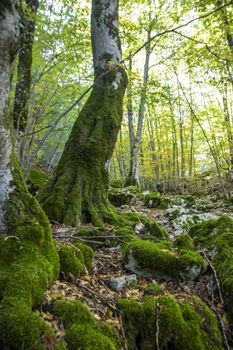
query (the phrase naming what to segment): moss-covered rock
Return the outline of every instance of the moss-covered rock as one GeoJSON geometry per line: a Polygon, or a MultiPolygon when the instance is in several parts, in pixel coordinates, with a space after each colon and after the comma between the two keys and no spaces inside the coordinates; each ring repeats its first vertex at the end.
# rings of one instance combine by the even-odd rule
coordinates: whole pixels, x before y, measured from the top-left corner
{"type": "Polygon", "coordinates": [[[152,236],[156,237],[160,239],[162,238],[163,239],[168,237],[168,234],[164,228],[155,222],[150,220],[143,216],[136,213],[122,213],[122,217],[124,221],[124,227],[128,225],[128,226],[133,228],[135,229],[138,224],[142,225],[144,227],[140,231],[141,234],[148,234],[152,236]]]}
{"type": "Polygon", "coordinates": [[[74,324],[66,331],[65,339],[67,343],[70,350],[75,350],[79,349],[88,350],[117,350],[116,346],[113,341],[103,334],[99,332],[94,328],[91,327],[87,324],[74,324]]]}
{"type": "Polygon", "coordinates": [[[156,296],[163,295],[164,293],[163,287],[162,289],[159,285],[160,284],[155,283],[151,283],[149,284],[148,284],[144,290],[144,295],[151,295],[156,296]]]}
{"type": "Polygon", "coordinates": [[[50,327],[37,315],[31,312],[31,310],[22,300],[12,297],[6,301],[1,303],[0,308],[0,326],[1,332],[0,343],[1,349],[6,349],[16,350],[21,349],[44,350],[48,348],[44,342],[44,338],[50,339],[50,340],[53,345],[54,341],[52,331],[50,327]]]}
{"type": "Polygon", "coordinates": [[[119,340],[113,328],[108,325],[102,323],[98,323],[85,305],[79,301],[67,301],[63,300],[54,302],[53,307],[53,314],[60,319],[65,327],[66,331],[65,335],[65,339],[68,345],[68,349],[71,350],[81,349],[86,350],[115,350],[118,348],[119,340]]]}
{"type": "Polygon", "coordinates": [[[204,260],[198,253],[189,249],[176,249],[172,243],[164,240],[160,242],[156,243],[139,239],[133,239],[124,249],[124,259],[125,267],[130,271],[142,276],[168,280],[177,280],[181,278],[184,280],[193,280],[204,270],[204,260]]]}
{"type": "Polygon", "coordinates": [[[147,350],[157,349],[156,338],[156,334],[158,335],[159,349],[164,350],[170,349],[177,350],[223,350],[221,335],[217,325],[217,321],[211,310],[199,299],[194,297],[187,300],[176,300],[170,296],[161,296],[154,299],[151,297],[145,297],[143,303],[125,299],[119,300],[117,304],[123,313],[123,323],[126,334],[129,349],[132,350],[140,349],[147,350]]]}
{"type": "Polygon", "coordinates": [[[66,328],[74,323],[88,323],[89,325],[93,325],[97,324],[93,316],[88,309],[82,302],[78,301],[58,300],[53,303],[52,313],[61,320],[62,320],[66,328]]]}
{"type": "Polygon", "coordinates": [[[60,260],[60,271],[66,275],[72,274],[73,275],[78,277],[86,272],[86,268],[90,270],[92,265],[92,261],[94,254],[93,250],[88,246],[85,245],[78,242],[76,242],[75,245],[60,245],[58,252],[60,260]]]}
{"type": "Polygon", "coordinates": [[[200,248],[208,249],[212,261],[214,265],[221,283],[221,285],[223,292],[224,301],[227,307],[230,317],[231,321],[233,321],[233,253],[233,220],[227,216],[223,216],[217,220],[210,220],[194,226],[190,229],[189,233],[194,240],[194,243],[200,248]]]}
{"type": "Polygon", "coordinates": [[[123,188],[124,184],[122,180],[120,179],[115,179],[110,182],[110,186],[114,188],[123,188]]]}
{"type": "Polygon", "coordinates": [[[29,192],[34,195],[44,187],[49,178],[49,175],[43,171],[39,169],[33,168],[35,169],[31,169],[27,182],[29,192]]]}
{"type": "Polygon", "coordinates": [[[112,202],[110,203],[116,207],[120,207],[123,205],[128,205],[132,202],[135,197],[134,194],[133,194],[125,189],[114,188],[110,188],[108,194],[109,201],[112,202]]]}
{"type": "Polygon", "coordinates": [[[169,199],[161,196],[159,192],[151,192],[145,196],[145,206],[147,206],[149,208],[157,208],[164,209],[168,208],[169,204],[169,199]]]}
{"type": "Polygon", "coordinates": [[[175,243],[175,244],[178,248],[179,249],[195,250],[194,249],[194,243],[192,238],[187,234],[184,234],[176,238],[175,243]]]}

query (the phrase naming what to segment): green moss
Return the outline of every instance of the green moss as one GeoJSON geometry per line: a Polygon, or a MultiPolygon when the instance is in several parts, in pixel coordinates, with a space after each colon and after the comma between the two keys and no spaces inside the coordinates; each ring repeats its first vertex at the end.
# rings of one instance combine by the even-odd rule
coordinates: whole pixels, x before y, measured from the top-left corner
{"type": "Polygon", "coordinates": [[[87,350],[116,350],[116,347],[114,343],[107,337],[94,329],[87,324],[83,325],[79,324],[75,324],[69,328],[66,333],[65,338],[66,341],[70,350],[76,350],[80,348],[80,349],[87,350]]]}
{"type": "Polygon", "coordinates": [[[217,325],[217,321],[214,315],[209,308],[202,303],[198,298],[192,298],[189,302],[185,301],[177,301],[173,298],[169,296],[161,296],[155,299],[146,296],[143,303],[130,300],[119,300],[117,304],[123,313],[123,322],[128,342],[129,349],[136,349],[139,347],[144,350],[149,350],[156,349],[156,339],[155,335],[158,331],[160,349],[171,349],[178,350],[182,349],[191,350],[223,350],[221,335],[217,325]],[[159,330],[157,330],[157,321],[159,324],[159,330]]]}
{"type": "Polygon", "coordinates": [[[147,206],[149,208],[157,208],[164,209],[168,208],[169,204],[169,200],[166,198],[161,196],[159,192],[152,192],[145,196],[145,206],[147,206]]]}
{"type": "Polygon", "coordinates": [[[76,226],[82,223],[92,223],[96,226],[101,227],[104,222],[113,223],[119,220],[107,197],[107,193],[109,180],[108,172],[106,168],[106,162],[111,158],[117,138],[120,127],[123,114],[122,103],[127,82],[127,78],[123,68],[118,65],[106,74],[98,75],[98,84],[95,84],[93,89],[87,101],[79,115],[73,127],[61,158],[55,171],[53,179],[46,186],[40,196],[43,207],[50,218],[59,222],[63,222],[70,225],[76,226]],[[122,77],[116,90],[112,84],[116,77],[122,77]]]}
{"type": "Polygon", "coordinates": [[[162,289],[159,285],[160,284],[154,283],[150,283],[152,284],[148,284],[144,290],[144,295],[155,295],[153,296],[163,295],[164,293],[163,287],[162,289]]]}
{"type": "Polygon", "coordinates": [[[171,279],[178,280],[180,276],[183,279],[195,279],[204,267],[204,260],[199,254],[193,251],[182,249],[177,251],[170,241],[162,241],[158,243],[155,243],[138,239],[134,239],[124,248],[125,266],[131,271],[143,275],[146,277],[152,277],[166,279],[171,279]]]}
{"type": "Polygon", "coordinates": [[[94,256],[94,252],[92,248],[85,244],[78,242],[76,242],[75,245],[82,253],[84,261],[85,267],[90,271],[92,267],[93,258],[94,256]]]}
{"type": "Polygon", "coordinates": [[[30,307],[27,307],[26,304],[16,297],[12,297],[7,299],[7,301],[3,301],[0,306],[0,328],[1,332],[0,339],[0,344],[1,348],[5,348],[15,350],[21,349],[44,350],[48,348],[44,342],[44,338],[50,339],[51,343],[55,343],[54,342],[52,331],[48,325],[38,316],[36,314],[32,313],[30,307]]]}
{"type": "Polygon", "coordinates": [[[110,188],[109,192],[108,193],[108,197],[111,203],[116,207],[120,207],[123,205],[127,205],[131,203],[134,198],[134,194],[131,194],[133,193],[127,191],[126,188],[122,189],[114,188],[110,188]]]}
{"type": "Polygon", "coordinates": [[[231,320],[233,320],[233,257],[232,253],[233,249],[233,220],[226,216],[224,216],[217,220],[210,220],[202,223],[191,228],[189,233],[194,239],[194,243],[198,246],[202,248],[207,248],[212,257],[211,258],[217,272],[218,276],[220,280],[223,293],[224,301],[228,310],[229,314],[231,320]]]}
{"type": "Polygon", "coordinates": [[[79,301],[58,300],[53,303],[53,314],[63,321],[66,326],[66,327],[71,325],[74,323],[87,323],[91,325],[95,325],[95,320],[88,309],[84,304],[79,301]]]}
{"type": "Polygon", "coordinates": [[[124,226],[133,227],[133,228],[139,223],[143,224],[145,228],[143,233],[147,233],[151,235],[160,239],[168,238],[168,234],[164,228],[155,222],[147,219],[147,218],[141,215],[134,213],[122,213],[121,215],[123,220],[122,225],[124,226]]]}
{"type": "Polygon", "coordinates": [[[57,341],[55,344],[55,350],[67,350],[67,348],[65,344],[63,344],[65,343],[61,341],[57,341]]]}
{"type": "Polygon", "coordinates": [[[49,178],[48,174],[39,169],[31,169],[28,179],[27,183],[29,192],[34,195],[44,187],[49,178]]]}
{"type": "Polygon", "coordinates": [[[187,234],[184,234],[180,235],[180,236],[176,238],[175,243],[175,244],[178,248],[179,249],[194,250],[194,243],[191,237],[187,234]]]}
{"type": "Polygon", "coordinates": [[[169,248],[167,242],[158,243],[154,243],[138,239],[134,239],[128,244],[124,250],[125,262],[125,266],[129,268],[130,264],[131,256],[136,260],[136,268],[140,274],[141,269],[147,275],[152,277],[170,279],[178,279],[178,259],[176,255],[169,248]]]}
{"type": "Polygon", "coordinates": [[[84,259],[81,250],[75,247],[61,245],[58,251],[58,252],[60,260],[60,271],[66,275],[72,274],[73,275],[78,277],[83,274],[85,273],[84,259]]]}
{"type": "Polygon", "coordinates": [[[122,188],[123,186],[123,181],[120,179],[114,179],[116,180],[112,180],[110,183],[110,186],[114,188],[122,188]]]}
{"type": "Polygon", "coordinates": [[[115,350],[119,341],[117,338],[116,332],[108,325],[97,322],[88,309],[84,304],[79,301],[63,301],[54,301],[53,308],[53,314],[61,320],[66,329],[65,339],[68,345],[68,349],[72,350],[73,349],[75,350],[79,348],[87,350],[96,349],[106,349],[110,349],[115,350]]]}
{"type": "Polygon", "coordinates": [[[31,312],[32,307],[36,306],[42,302],[44,297],[44,292],[58,275],[59,271],[59,260],[53,243],[50,225],[46,216],[33,196],[28,192],[27,187],[24,181],[18,164],[14,157],[12,157],[12,173],[13,177],[12,184],[14,189],[10,194],[9,198],[5,206],[6,218],[6,224],[9,231],[0,237],[0,296],[1,300],[0,307],[0,340],[1,348],[19,349],[23,348],[32,349],[45,349],[42,343],[43,333],[48,331],[46,326],[42,320],[31,312]]]}

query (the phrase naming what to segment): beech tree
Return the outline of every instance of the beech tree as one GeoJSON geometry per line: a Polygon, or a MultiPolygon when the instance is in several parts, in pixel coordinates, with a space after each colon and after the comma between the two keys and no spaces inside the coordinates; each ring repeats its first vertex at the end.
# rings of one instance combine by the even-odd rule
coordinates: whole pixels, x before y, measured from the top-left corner
{"type": "Polygon", "coordinates": [[[21,19],[22,43],[19,50],[18,69],[18,79],[15,92],[14,111],[13,110],[14,122],[14,126],[17,132],[19,131],[24,132],[26,127],[28,116],[28,102],[30,93],[31,83],[32,52],[32,48],[34,39],[35,22],[35,18],[36,14],[39,4],[39,0],[26,0],[24,12],[21,19]]]}
{"type": "Polygon", "coordinates": [[[113,222],[116,218],[107,197],[108,183],[108,164],[110,160],[121,124],[123,98],[127,81],[125,72],[121,64],[121,51],[118,28],[118,0],[92,0],[91,34],[94,70],[94,85],[91,94],[79,115],[74,125],[52,180],[46,185],[41,197],[43,208],[51,219],[73,225],[90,222],[96,225],[100,225],[105,221],[113,222]]]}
{"type": "Polygon", "coordinates": [[[13,122],[9,112],[9,98],[10,82],[13,62],[19,48],[20,39],[19,18],[20,2],[16,0],[8,0],[0,3],[0,195],[0,288],[1,292],[0,311],[0,349],[35,349],[42,341],[43,335],[47,330],[47,325],[36,315],[32,313],[31,308],[43,301],[43,292],[58,274],[58,258],[54,247],[49,223],[47,218],[34,197],[29,194],[14,153],[12,136],[13,122]]]}

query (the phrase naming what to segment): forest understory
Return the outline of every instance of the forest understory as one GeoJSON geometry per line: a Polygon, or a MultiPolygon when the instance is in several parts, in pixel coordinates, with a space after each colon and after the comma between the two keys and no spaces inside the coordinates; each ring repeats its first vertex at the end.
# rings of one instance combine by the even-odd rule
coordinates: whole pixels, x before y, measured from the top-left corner
{"type": "MultiPolygon", "coordinates": [[[[190,249],[199,253],[203,260],[203,268],[197,271],[191,271],[192,261],[185,265],[186,275],[177,275],[167,267],[168,271],[155,262],[154,267],[150,260],[146,269],[141,266],[128,266],[126,248],[135,239],[154,245],[165,241],[165,246],[160,246],[161,252],[174,255],[178,255],[179,246],[186,249],[192,242],[192,228],[199,230],[203,223],[209,223],[214,234],[230,231],[230,224],[233,228],[232,203],[220,198],[218,194],[202,197],[187,195],[162,196],[158,193],[146,191],[142,192],[131,186],[121,189],[112,188],[112,202],[118,205],[117,212],[121,215],[137,215],[161,226],[168,234],[164,237],[148,230],[140,219],[133,227],[132,231],[126,227],[118,228],[107,224],[101,229],[88,224],[77,228],[53,223],[53,233],[57,248],[61,253],[61,247],[72,251],[75,257],[76,243],[91,246],[94,251],[93,260],[90,267],[84,271],[74,269],[75,261],[60,254],[61,268],[60,277],[46,293],[45,301],[35,312],[53,327],[57,340],[68,344],[68,349],[82,349],[82,340],[73,340],[75,332],[71,335],[71,326],[63,309],[56,311],[56,303],[65,301],[69,308],[69,302],[76,304],[77,300],[85,305],[97,324],[108,324],[116,333],[117,343],[105,345],[106,338],[102,343],[90,341],[85,333],[85,347],[90,343],[90,349],[121,349],[136,350],[159,349],[232,349],[232,330],[230,326],[228,298],[222,295],[227,292],[222,289],[223,278],[219,277],[219,260],[215,268],[213,249],[195,247],[190,249]],[[177,312],[177,305],[190,305],[193,309],[188,316],[183,313],[183,317],[179,320],[178,314],[174,317],[173,312],[177,312]],[[195,306],[201,299],[208,308],[204,311],[195,306]],[[187,322],[188,328],[184,331],[182,322],[187,322]],[[147,304],[145,310],[136,307],[147,304]],[[180,338],[179,331],[187,333],[180,338]],[[227,218],[223,225],[217,223],[227,218]],[[171,311],[167,302],[173,303],[171,311]],[[213,312],[212,317],[207,313],[213,312]],[[191,229],[191,236],[187,235],[191,229]],[[132,311],[129,307],[132,302],[132,311]],[[216,325],[220,332],[215,329],[216,325]]],[[[86,317],[82,315],[74,322],[83,323],[86,317]]],[[[222,261],[228,274],[228,266],[231,262],[222,261]]],[[[44,339],[46,347],[52,339],[44,339]]],[[[146,262],[145,251],[140,253],[146,262]]],[[[161,255],[161,264],[167,264],[161,255]]]]}

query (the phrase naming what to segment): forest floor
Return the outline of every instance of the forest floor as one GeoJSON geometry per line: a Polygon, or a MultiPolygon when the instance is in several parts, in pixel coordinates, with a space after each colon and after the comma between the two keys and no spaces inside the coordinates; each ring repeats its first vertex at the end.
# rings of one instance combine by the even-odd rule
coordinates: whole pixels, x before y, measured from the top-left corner
{"type": "MultiPolygon", "coordinates": [[[[137,300],[141,300],[142,296],[146,293],[146,287],[151,283],[156,282],[164,291],[164,295],[172,295],[178,298],[181,296],[188,299],[191,295],[195,295],[201,298],[214,312],[218,319],[220,327],[224,337],[228,337],[226,317],[223,304],[220,297],[221,291],[213,291],[212,285],[215,273],[213,265],[209,267],[204,275],[201,275],[196,281],[176,282],[150,279],[137,276],[137,283],[132,287],[125,287],[119,291],[114,290],[109,286],[109,281],[121,276],[127,276],[133,274],[124,268],[122,252],[119,245],[115,247],[110,247],[107,241],[100,246],[96,248],[94,258],[92,272],[78,278],[71,276],[61,276],[46,293],[46,297],[44,303],[41,308],[34,311],[52,326],[58,339],[64,337],[64,327],[56,317],[49,312],[51,303],[56,300],[79,300],[87,305],[89,309],[97,320],[106,322],[115,328],[126,346],[122,348],[128,350],[123,328],[121,315],[116,306],[116,301],[120,298],[127,298],[137,300]]],[[[180,227],[174,226],[173,220],[169,216],[169,210],[155,209],[147,209],[140,200],[131,205],[118,210],[121,212],[125,212],[129,211],[141,214],[154,221],[161,224],[169,234],[169,239],[173,241],[180,227]]],[[[56,241],[72,244],[73,234],[76,229],[57,224],[53,226],[54,237],[56,241]]],[[[205,211],[193,210],[193,214],[205,215],[207,217],[220,217],[227,212],[220,200],[213,208],[205,211]]],[[[231,216],[232,208],[229,207],[227,215],[231,216]]],[[[190,209],[186,215],[190,216],[190,209]]]]}

